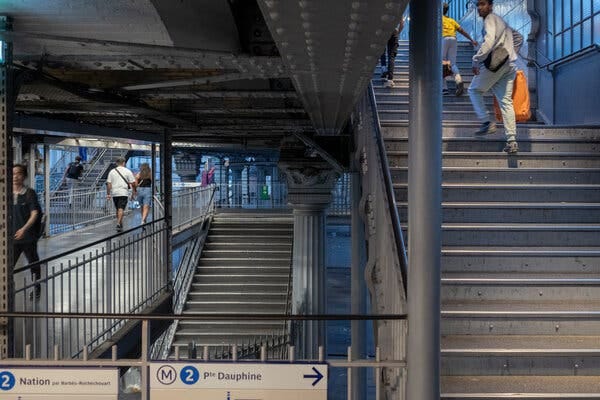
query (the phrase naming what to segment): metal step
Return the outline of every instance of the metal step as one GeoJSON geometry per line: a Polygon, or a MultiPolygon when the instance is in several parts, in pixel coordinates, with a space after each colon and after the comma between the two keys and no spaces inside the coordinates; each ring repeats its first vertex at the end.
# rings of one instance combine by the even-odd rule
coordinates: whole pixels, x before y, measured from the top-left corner
{"type": "Polygon", "coordinates": [[[241,275],[245,274],[250,275],[260,274],[263,275],[279,275],[288,273],[290,268],[289,266],[256,266],[245,266],[203,266],[197,269],[194,276],[199,278],[200,280],[201,276],[214,275],[224,275],[228,274],[241,275]]]}
{"type": "MultiPolygon", "coordinates": [[[[554,183],[567,184],[600,184],[600,168],[470,168],[448,167],[443,169],[442,174],[442,179],[444,183],[484,183],[488,184],[499,183],[526,183],[531,184],[554,183]]],[[[391,167],[390,171],[394,182],[406,182],[408,179],[408,169],[405,167],[391,167]]],[[[507,156],[508,157],[519,157],[517,156],[507,156]]]]}
{"type": "Polygon", "coordinates": [[[498,246],[534,246],[542,244],[546,246],[597,246],[600,238],[600,224],[543,224],[537,223],[533,224],[485,223],[444,223],[442,227],[442,242],[444,246],[458,246],[462,245],[477,246],[493,245],[498,246]]]}
{"type": "Polygon", "coordinates": [[[205,294],[224,292],[225,290],[238,291],[247,290],[253,292],[287,293],[287,283],[257,283],[253,282],[239,283],[224,283],[220,284],[212,283],[200,283],[196,282],[192,284],[191,291],[194,292],[207,293],[205,294]]]}
{"type": "Polygon", "coordinates": [[[536,376],[528,375],[520,376],[507,374],[503,376],[489,376],[481,375],[476,377],[470,376],[441,376],[441,399],[497,400],[502,399],[527,399],[548,400],[571,399],[600,399],[600,382],[594,376],[557,375],[553,376],[549,375],[536,376]]]}
{"type": "Polygon", "coordinates": [[[261,314],[273,313],[274,314],[284,314],[286,309],[286,305],[285,301],[270,301],[266,300],[260,301],[223,301],[221,302],[209,301],[186,300],[186,312],[195,312],[211,314],[217,314],[221,315],[225,314],[248,313],[250,316],[252,313],[261,314]]]}
{"type": "MultiPolygon", "coordinates": [[[[512,201],[521,202],[582,202],[589,203],[600,202],[600,184],[574,184],[552,183],[545,184],[511,183],[470,183],[456,182],[456,183],[442,183],[442,196],[444,202],[460,202],[468,199],[474,202],[492,202],[497,201],[508,202],[512,201]]],[[[403,201],[407,199],[407,183],[394,183],[395,196],[398,201],[403,201]]]]}
{"type": "Polygon", "coordinates": [[[242,301],[257,302],[262,300],[269,301],[278,301],[285,302],[287,298],[286,292],[253,291],[233,292],[234,291],[220,292],[201,292],[194,290],[188,294],[188,299],[192,301],[213,301],[217,302],[226,301],[242,301]]]}
{"type": "MultiPolygon", "coordinates": [[[[541,221],[548,223],[600,223],[600,203],[567,203],[563,202],[553,203],[511,202],[442,202],[443,223],[492,223],[496,221],[503,221],[507,223],[535,223],[541,221]]],[[[408,222],[408,205],[405,201],[397,203],[400,220],[408,222]]]]}
{"type": "Polygon", "coordinates": [[[506,247],[489,245],[487,246],[452,247],[446,246],[442,248],[442,266],[444,273],[455,272],[471,273],[482,272],[491,272],[506,273],[509,277],[517,273],[525,273],[570,274],[584,273],[600,274],[600,250],[596,247],[581,247],[575,246],[563,247],[520,247],[516,246],[506,247]]]}
{"type": "Polygon", "coordinates": [[[211,250],[220,250],[224,251],[231,250],[250,250],[273,251],[279,252],[280,251],[286,251],[291,252],[292,246],[290,243],[249,242],[228,242],[224,241],[218,242],[210,241],[205,244],[204,249],[211,250]]]}
{"type": "MultiPolygon", "coordinates": [[[[600,157],[598,153],[588,152],[531,152],[521,151],[516,160],[502,152],[503,142],[496,143],[497,148],[495,152],[457,151],[444,151],[442,154],[443,167],[447,167],[460,168],[460,167],[471,168],[481,167],[486,168],[505,168],[513,166],[519,168],[559,168],[563,167],[572,168],[593,168],[600,169],[600,157]]],[[[390,167],[408,167],[408,152],[404,151],[388,151],[388,159],[390,167]]]]}
{"type": "MultiPolygon", "coordinates": [[[[528,152],[545,153],[581,153],[592,154],[595,158],[600,157],[600,141],[592,141],[588,139],[568,138],[542,138],[538,137],[532,138],[521,137],[519,140],[519,146],[523,156],[528,152]]],[[[498,151],[499,147],[504,145],[506,139],[501,135],[493,139],[489,138],[482,140],[472,137],[442,137],[442,151],[463,152],[489,152],[498,151]]],[[[399,138],[395,139],[389,138],[385,140],[385,146],[389,158],[390,152],[397,151],[404,152],[408,151],[408,138],[399,138]]]]}
{"type": "MultiPolygon", "coordinates": [[[[248,235],[240,234],[217,234],[209,232],[207,239],[207,243],[241,243],[254,242],[256,241],[255,237],[249,237],[248,235]]],[[[285,243],[289,244],[292,240],[292,235],[261,235],[259,240],[263,243],[285,243]]]]}
{"type": "MultiPolygon", "coordinates": [[[[215,254],[215,257],[210,258],[202,257],[199,262],[199,267],[204,266],[210,267],[215,266],[229,266],[234,267],[239,266],[241,267],[248,266],[249,260],[248,258],[240,257],[233,258],[229,257],[220,257],[219,254],[215,254]]],[[[260,267],[264,266],[287,267],[289,268],[291,262],[289,257],[284,257],[278,258],[272,257],[266,258],[262,257],[254,257],[250,259],[252,265],[260,267]]]]}
{"type": "Polygon", "coordinates": [[[235,284],[247,282],[262,283],[275,283],[286,284],[289,280],[289,273],[283,274],[264,274],[254,273],[252,274],[206,274],[200,275],[196,274],[194,278],[195,282],[200,283],[217,283],[221,284],[229,282],[235,284]]]}

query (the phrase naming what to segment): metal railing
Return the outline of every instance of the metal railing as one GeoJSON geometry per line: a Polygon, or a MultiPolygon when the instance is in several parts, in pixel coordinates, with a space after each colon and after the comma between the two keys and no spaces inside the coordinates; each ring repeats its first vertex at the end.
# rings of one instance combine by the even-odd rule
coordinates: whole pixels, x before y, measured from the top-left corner
{"type": "MultiPolygon", "coordinates": [[[[112,202],[107,200],[106,195],[106,189],[97,187],[91,188],[76,187],[72,192],[68,189],[55,191],[51,193],[50,200],[49,215],[46,216],[49,229],[48,234],[53,235],[78,229],[82,227],[98,223],[114,217],[114,210],[112,202]]],[[[44,209],[44,193],[42,192],[37,195],[44,209]]]]}
{"type": "MultiPolygon", "coordinates": [[[[371,294],[372,309],[382,313],[397,314],[402,313],[406,307],[408,262],[398,212],[396,205],[392,181],[378,117],[374,92],[371,84],[364,96],[360,99],[354,116],[356,124],[355,134],[356,148],[360,149],[361,210],[366,228],[367,250],[368,257],[365,272],[367,278],[367,286],[371,294]]],[[[377,321],[376,341],[382,348],[383,359],[405,359],[407,324],[403,321],[390,321],[383,325],[377,321]]],[[[406,384],[406,377],[398,371],[384,369],[378,379],[385,383],[389,395],[406,384]]]]}
{"type": "MultiPolygon", "coordinates": [[[[39,313],[0,313],[0,318],[19,319],[39,319],[44,320],[65,319],[87,320],[89,324],[98,319],[107,319],[112,320],[116,318],[128,319],[141,321],[142,328],[139,343],[141,347],[141,354],[139,358],[121,359],[117,357],[118,351],[117,345],[112,346],[112,357],[108,359],[90,359],[87,350],[83,352],[81,359],[75,360],[63,356],[60,347],[54,347],[49,357],[42,359],[33,355],[31,344],[26,344],[23,358],[7,358],[1,359],[1,363],[5,369],[24,367],[68,368],[72,367],[139,368],[140,376],[139,386],[141,400],[150,400],[150,378],[149,373],[151,364],[166,360],[150,356],[150,321],[163,321],[173,320],[173,316],[165,315],[142,316],[138,315],[131,315],[83,314],[79,315],[39,313]]],[[[327,362],[329,369],[335,369],[336,373],[328,373],[330,377],[343,374],[336,372],[341,370],[346,373],[346,399],[352,399],[351,371],[358,368],[371,369],[374,376],[381,376],[383,369],[395,369],[399,373],[407,367],[404,359],[390,360],[383,360],[382,354],[384,350],[378,347],[374,347],[374,354],[364,359],[355,359],[351,357],[352,349],[348,347],[347,358],[335,358],[327,359],[323,347],[318,348],[318,358],[313,360],[299,360],[303,362],[327,362]]],[[[321,315],[301,316],[257,315],[256,319],[267,320],[372,320],[376,321],[405,319],[407,315],[321,315]]],[[[270,343],[264,343],[259,349],[257,359],[264,363],[270,361],[270,343]]],[[[381,400],[385,398],[380,380],[376,379],[371,398],[375,400],[381,400]]],[[[294,346],[286,346],[287,361],[293,362],[297,361],[294,346]]],[[[239,352],[236,346],[232,346],[229,350],[223,350],[232,355],[231,362],[237,362],[239,352]]],[[[182,316],[181,319],[214,319],[214,315],[194,315],[182,316]]],[[[210,361],[209,352],[204,347],[202,361],[210,361]]],[[[245,319],[246,315],[233,315],[227,317],[233,319],[245,319]]],[[[119,391],[124,392],[125,387],[120,387],[119,391]]],[[[344,389],[336,387],[338,392],[344,389]]]]}
{"type": "MultiPolygon", "coordinates": [[[[141,312],[167,290],[168,276],[163,267],[165,257],[163,244],[165,239],[166,225],[164,219],[143,225],[145,229],[135,228],[14,270],[15,289],[11,295],[15,311],[36,311],[52,313],[110,313],[133,314],[141,312]],[[41,278],[35,282],[30,279],[30,270],[41,267],[41,278]]],[[[32,355],[41,358],[51,356],[53,347],[57,344],[61,349],[61,358],[79,357],[85,347],[88,352],[106,340],[126,322],[120,319],[107,319],[91,322],[86,320],[54,318],[37,320],[17,319],[14,326],[15,338],[13,349],[15,355],[23,355],[27,344],[32,344],[32,355]]]]}
{"type": "Polygon", "coordinates": [[[215,204],[214,200],[216,185],[203,186],[191,187],[174,188],[172,195],[172,212],[173,230],[179,230],[194,225],[203,221],[209,215],[214,213],[215,204]]]}

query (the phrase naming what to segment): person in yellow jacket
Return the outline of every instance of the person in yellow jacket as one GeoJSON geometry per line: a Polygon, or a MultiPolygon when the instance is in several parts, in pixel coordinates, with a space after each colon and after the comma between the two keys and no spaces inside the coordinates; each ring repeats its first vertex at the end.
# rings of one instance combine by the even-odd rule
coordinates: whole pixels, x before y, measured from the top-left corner
{"type": "MultiPolygon", "coordinates": [[[[471,42],[473,46],[477,46],[479,44],[474,40],[473,40],[467,32],[462,29],[458,22],[446,15],[448,13],[449,7],[448,3],[443,3],[442,30],[442,60],[450,62],[452,71],[456,85],[456,96],[461,96],[464,92],[464,84],[458,68],[456,64],[457,46],[457,42],[456,33],[457,31],[467,38],[471,42]]],[[[447,83],[445,78],[444,83],[443,94],[448,94],[447,83]]]]}

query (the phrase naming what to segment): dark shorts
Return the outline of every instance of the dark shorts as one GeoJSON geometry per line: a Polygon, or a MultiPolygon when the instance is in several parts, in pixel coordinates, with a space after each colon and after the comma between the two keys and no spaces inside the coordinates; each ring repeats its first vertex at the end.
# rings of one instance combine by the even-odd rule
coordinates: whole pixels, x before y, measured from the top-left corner
{"type": "Polygon", "coordinates": [[[122,209],[124,210],[126,208],[128,200],[128,197],[126,196],[118,196],[112,198],[115,206],[118,209],[122,209]]]}

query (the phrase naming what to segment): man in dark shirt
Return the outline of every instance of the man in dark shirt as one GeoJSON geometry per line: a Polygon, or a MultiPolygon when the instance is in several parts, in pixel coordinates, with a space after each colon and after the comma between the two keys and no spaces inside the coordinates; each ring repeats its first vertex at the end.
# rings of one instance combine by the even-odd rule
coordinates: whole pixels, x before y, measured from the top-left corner
{"type": "MultiPolygon", "coordinates": [[[[23,165],[18,164],[13,167],[13,197],[12,216],[11,233],[13,236],[14,252],[13,257],[13,269],[21,254],[24,254],[29,264],[39,261],[39,256],[37,250],[38,235],[36,231],[37,223],[41,213],[41,208],[34,190],[24,185],[25,180],[27,177],[27,168],[23,165]]],[[[37,265],[31,269],[31,273],[33,281],[39,280],[40,276],[40,266],[37,265]]],[[[41,289],[39,283],[35,285],[35,297],[39,298],[41,289]]]]}
{"type": "Polygon", "coordinates": [[[82,175],[84,169],[81,163],[82,158],[80,156],[76,156],[74,161],[69,164],[65,172],[65,177],[69,192],[69,206],[72,206],[73,197],[74,193],[74,189],[79,182],[79,180],[82,175]]]}

